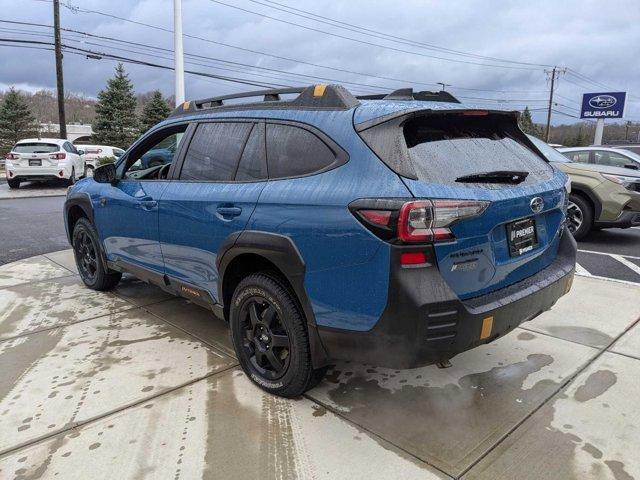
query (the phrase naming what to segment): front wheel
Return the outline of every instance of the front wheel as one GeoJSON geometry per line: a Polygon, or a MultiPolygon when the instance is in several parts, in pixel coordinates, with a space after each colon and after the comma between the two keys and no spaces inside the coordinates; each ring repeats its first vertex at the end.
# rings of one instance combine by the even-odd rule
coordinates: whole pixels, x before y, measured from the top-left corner
{"type": "Polygon", "coordinates": [[[96,230],[92,223],[86,218],[80,218],[75,225],[73,231],[72,242],[76,264],[80,277],[87,287],[96,290],[109,290],[116,286],[121,279],[122,273],[111,270],[105,267],[103,260],[103,255],[99,238],[96,230]]]}
{"type": "Polygon", "coordinates": [[[241,366],[252,381],[266,391],[284,397],[297,397],[317,384],[322,377],[324,369],[314,370],[311,360],[308,336],[303,314],[294,295],[277,276],[267,273],[257,273],[244,278],[234,291],[230,308],[230,322],[233,344],[241,366]]]}
{"type": "Polygon", "coordinates": [[[577,240],[584,238],[591,229],[593,224],[593,210],[588,202],[580,196],[571,194],[569,197],[569,201],[567,209],[567,225],[574,238],[577,240]]]}

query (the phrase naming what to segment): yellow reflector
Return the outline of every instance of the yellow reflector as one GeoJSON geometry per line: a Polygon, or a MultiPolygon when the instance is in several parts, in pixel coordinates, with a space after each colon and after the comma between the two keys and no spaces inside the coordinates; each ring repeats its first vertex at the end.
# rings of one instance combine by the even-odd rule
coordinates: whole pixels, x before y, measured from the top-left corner
{"type": "Polygon", "coordinates": [[[319,97],[323,96],[326,89],[326,85],[322,84],[317,84],[319,85],[315,85],[313,95],[315,97],[319,97]]]}
{"type": "Polygon", "coordinates": [[[493,320],[493,316],[490,316],[483,319],[481,332],[480,337],[480,339],[484,339],[490,337],[492,329],[493,320]]]}
{"type": "Polygon", "coordinates": [[[190,105],[190,101],[185,101],[182,106],[184,111],[188,110],[188,109],[190,105]]]}

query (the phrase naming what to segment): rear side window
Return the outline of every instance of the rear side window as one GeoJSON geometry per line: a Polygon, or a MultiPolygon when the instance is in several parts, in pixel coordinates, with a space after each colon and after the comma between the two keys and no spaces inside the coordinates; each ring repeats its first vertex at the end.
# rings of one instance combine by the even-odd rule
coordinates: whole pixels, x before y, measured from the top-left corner
{"type": "Polygon", "coordinates": [[[252,127],[252,123],[204,123],[198,125],[185,156],[180,176],[182,180],[233,181],[239,159],[252,127]]]}
{"type": "Polygon", "coordinates": [[[20,143],[15,145],[12,151],[18,153],[50,153],[59,151],[59,147],[55,144],[45,143],[37,143],[20,143]]]}
{"type": "Polygon", "coordinates": [[[411,163],[419,180],[436,183],[461,185],[455,179],[469,175],[504,170],[529,172],[525,183],[534,183],[551,178],[553,171],[546,161],[526,146],[520,132],[515,128],[515,120],[496,115],[476,116],[469,116],[458,114],[449,114],[418,117],[407,121],[403,128],[403,134],[411,163]]]}
{"type": "Polygon", "coordinates": [[[267,157],[269,178],[281,178],[301,176],[316,173],[332,167],[336,161],[336,155],[318,136],[307,130],[296,126],[281,124],[268,124],[266,128],[267,157]]]}
{"type": "Polygon", "coordinates": [[[564,155],[568,156],[572,161],[579,163],[589,163],[589,159],[590,153],[589,151],[574,151],[570,152],[564,152],[564,155]]]}

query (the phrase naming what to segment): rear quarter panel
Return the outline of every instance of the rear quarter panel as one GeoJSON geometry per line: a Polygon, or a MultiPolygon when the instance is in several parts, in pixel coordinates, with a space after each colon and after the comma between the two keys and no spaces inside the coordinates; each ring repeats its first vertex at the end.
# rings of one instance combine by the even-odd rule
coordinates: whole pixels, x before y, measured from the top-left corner
{"type": "Polygon", "coordinates": [[[378,320],[386,304],[389,275],[389,246],[365,229],[349,211],[348,204],[355,199],[370,197],[411,197],[409,192],[396,174],[380,162],[353,130],[350,111],[316,115],[311,112],[302,112],[294,119],[315,125],[331,138],[349,154],[349,161],[336,169],[320,174],[297,178],[269,181],[262,192],[256,209],[246,228],[277,233],[290,237],[300,252],[305,263],[305,287],[319,325],[356,330],[370,330],[378,320]]]}

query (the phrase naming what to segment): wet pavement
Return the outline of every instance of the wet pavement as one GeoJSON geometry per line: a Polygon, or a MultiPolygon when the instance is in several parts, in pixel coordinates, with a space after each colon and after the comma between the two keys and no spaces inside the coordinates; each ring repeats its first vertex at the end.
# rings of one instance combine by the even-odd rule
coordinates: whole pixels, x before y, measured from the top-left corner
{"type": "Polygon", "coordinates": [[[451,368],[430,367],[400,371],[344,362],[332,368],[323,382],[300,399],[287,400],[268,395],[252,385],[237,366],[225,323],[202,308],[127,276],[113,292],[95,292],[82,287],[69,251],[51,253],[0,267],[0,478],[123,478],[223,479],[358,478],[614,479],[640,478],[640,382],[640,286],[576,276],[573,290],[549,312],[496,341],[453,358],[451,368]]]}

